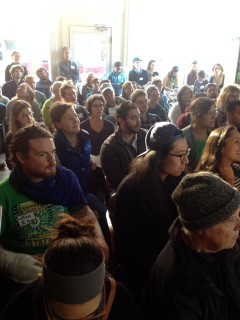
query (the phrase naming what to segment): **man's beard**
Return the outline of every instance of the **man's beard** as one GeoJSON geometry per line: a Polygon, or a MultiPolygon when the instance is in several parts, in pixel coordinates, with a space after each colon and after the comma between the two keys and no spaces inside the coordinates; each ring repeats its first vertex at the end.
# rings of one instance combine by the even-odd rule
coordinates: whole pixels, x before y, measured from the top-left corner
{"type": "Polygon", "coordinates": [[[125,123],[125,126],[127,130],[131,133],[138,133],[140,131],[140,127],[136,126],[132,127],[127,124],[129,123],[125,123]]]}

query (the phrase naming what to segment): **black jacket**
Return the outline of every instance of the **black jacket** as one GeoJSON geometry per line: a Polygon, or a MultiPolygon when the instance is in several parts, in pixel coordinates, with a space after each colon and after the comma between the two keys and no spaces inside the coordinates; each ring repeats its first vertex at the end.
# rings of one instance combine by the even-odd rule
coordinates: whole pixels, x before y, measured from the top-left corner
{"type": "Polygon", "coordinates": [[[211,259],[206,255],[204,264],[199,261],[199,254],[193,251],[183,243],[180,237],[179,232],[181,224],[178,218],[174,223],[170,231],[170,240],[157,259],[153,268],[146,287],[143,302],[144,315],[147,320],[155,319],[168,320],[227,320],[240,319],[240,249],[237,243],[233,249],[227,250],[223,250],[217,253],[211,254],[211,259]],[[210,270],[214,271],[212,277],[210,270]]]}
{"type": "Polygon", "coordinates": [[[145,141],[146,130],[142,129],[137,133],[137,152],[134,147],[126,142],[122,137],[120,129],[119,129],[107,138],[102,145],[100,152],[100,156],[102,168],[105,175],[106,175],[107,179],[110,184],[111,188],[116,189],[120,183],[127,174],[129,165],[134,158],[138,155],[144,152],[146,148],[145,141]]]}

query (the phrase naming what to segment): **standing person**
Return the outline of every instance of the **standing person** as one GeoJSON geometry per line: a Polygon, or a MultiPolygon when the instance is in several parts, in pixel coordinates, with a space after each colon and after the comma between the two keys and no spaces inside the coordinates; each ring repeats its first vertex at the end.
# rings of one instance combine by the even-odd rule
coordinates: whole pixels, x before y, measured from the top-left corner
{"type": "Polygon", "coordinates": [[[71,49],[68,47],[63,47],[62,50],[62,60],[59,62],[58,67],[58,71],[60,76],[64,76],[66,79],[71,80],[72,80],[73,83],[76,84],[79,78],[79,69],[77,65],[74,61],[71,60],[71,49]]]}
{"type": "Polygon", "coordinates": [[[114,133],[114,127],[113,123],[103,118],[103,114],[105,105],[105,100],[102,95],[98,94],[94,94],[87,100],[87,104],[86,106],[89,113],[89,118],[82,122],[81,123],[81,128],[85,130],[89,133],[91,144],[91,156],[93,161],[96,165],[96,169],[91,172],[91,191],[96,195],[104,194],[104,201],[107,197],[104,176],[102,171],[100,159],[100,150],[103,143],[110,135],[114,133]]]}
{"type": "Polygon", "coordinates": [[[123,83],[127,81],[127,78],[125,74],[122,69],[122,64],[120,61],[116,61],[114,64],[114,66],[113,71],[109,73],[108,78],[111,82],[113,89],[114,87],[115,94],[116,96],[120,96],[122,93],[122,87],[123,83]]]}
{"type": "Polygon", "coordinates": [[[198,64],[196,60],[195,59],[192,63],[192,67],[190,72],[188,73],[187,78],[186,84],[191,87],[193,88],[193,87],[195,80],[197,80],[198,64]]]}
{"type": "MultiPolygon", "coordinates": [[[[229,125],[222,127],[218,128],[212,131],[208,138],[203,152],[198,165],[195,171],[206,171],[211,172],[218,175],[223,179],[236,188],[237,188],[240,193],[240,134],[237,128],[233,125],[229,125]]],[[[240,109],[240,102],[239,107],[240,109]]]]}
{"type": "Polygon", "coordinates": [[[148,75],[147,71],[141,68],[141,59],[137,57],[133,58],[133,67],[131,71],[129,73],[128,80],[136,82],[139,86],[143,87],[144,85],[148,83],[149,79],[148,80],[148,75]]]}
{"type": "Polygon", "coordinates": [[[194,171],[199,162],[208,137],[211,131],[215,128],[216,120],[218,113],[216,106],[215,100],[210,99],[205,97],[200,97],[192,101],[189,107],[189,111],[191,119],[191,124],[183,129],[183,132],[186,138],[188,144],[191,149],[189,156],[189,163],[188,168],[190,171],[194,171]]]}
{"type": "Polygon", "coordinates": [[[24,70],[22,66],[20,65],[12,65],[10,72],[12,79],[12,80],[5,82],[2,86],[2,94],[8,98],[11,99],[16,95],[18,86],[22,83],[23,83],[23,76],[24,70]]]}
{"type": "Polygon", "coordinates": [[[169,231],[169,241],[158,257],[153,267],[146,286],[143,301],[144,320],[167,319],[201,320],[214,319],[218,320],[229,319],[238,319],[240,312],[240,256],[239,241],[240,219],[239,215],[240,205],[240,196],[237,190],[215,175],[207,172],[201,172],[186,175],[181,181],[172,194],[172,198],[177,207],[179,216],[173,223],[169,231]]]}
{"type": "Polygon", "coordinates": [[[13,80],[11,75],[10,70],[13,65],[21,65],[21,66],[23,69],[23,73],[22,77],[24,78],[28,73],[28,72],[25,66],[20,63],[20,53],[18,51],[14,51],[11,56],[12,60],[12,63],[8,65],[7,66],[5,70],[5,82],[13,80]]]}
{"type": "Polygon", "coordinates": [[[209,83],[215,83],[217,86],[218,84],[219,92],[224,86],[225,75],[223,74],[224,70],[222,65],[219,63],[218,63],[214,65],[212,69],[213,73],[209,80],[209,83]]]}
{"type": "Polygon", "coordinates": [[[0,315],[2,320],[13,319],[36,320],[49,319],[81,319],[136,320],[136,307],[132,296],[128,289],[120,283],[115,281],[105,270],[104,257],[100,247],[96,243],[92,224],[84,224],[68,215],[64,215],[54,229],[54,235],[51,240],[48,248],[44,254],[43,259],[43,269],[38,279],[26,287],[23,291],[13,298],[0,315]]]}
{"type": "Polygon", "coordinates": [[[177,216],[177,211],[170,197],[172,192],[180,180],[183,172],[188,162],[189,149],[185,138],[181,130],[174,125],[168,122],[161,122],[155,124],[148,132],[146,136],[146,147],[147,151],[140,155],[132,162],[129,173],[118,187],[115,198],[115,204],[113,214],[113,224],[115,235],[117,263],[119,267],[118,272],[119,277],[132,291],[139,300],[140,295],[149,272],[157,256],[168,240],[168,229],[177,216]]]}
{"type": "Polygon", "coordinates": [[[1,233],[0,244],[0,264],[1,284],[0,289],[1,299],[0,303],[3,304],[15,290],[19,290],[19,286],[29,283],[36,279],[42,270],[42,255],[47,248],[52,234],[51,228],[55,226],[62,213],[69,213],[83,222],[92,220],[94,224],[96,234],[95,238],[99,243],[106,255],[108,261],[108,248],[95,215],[89,207],[80,185],[76,176],[72,171],[60,166],[56,166],[55,153],[56,148],[54,144],[53,137],[49,131],[38,125],[33,124],[20,129],[14,135],[10,148],[10,152],[12,156],[12,161],[15,165],[9,177],[0,182],[0,203],[2,207],[1,233]]]}
{"type": "Polygon", "coordinates": [[[46,68],[42,67],[41,67],[36,70],[36,74],[39,79],[39,80],[36,84],[36,90],[40,91],[41,92],[45,95],[47,99],[51,98],[51,92],[50,88],[53,83],[54,82],[49,79],[49,74],[46,68]]]}
{"type": "Polygon", "coordinates": [[[12,170],[14,166],[12,162],[11,163],[11,158],[9,148],[10,145],[14,135],[16,131],[22,128],[35,123],[31,106],[27,101],[23,100],[15,100],[13,104],[12,105],[10,113],[8,131],[6,138],[6,152],[5,150],[6,158],[6,163],[9,170],[12,170]]]}
{"type": "Polygon", "coordinates": [[[116,112],[118,128],[115,132],[106,139],[102,145],[100,151],[100,159],[103,172],[112,190],[116,190],[120,183],[127,174],[129,170],[129,166],[132,160],[138,155],[145,151],[145,140],[146,130],[141,129],[141,122],[140,113],[136,105],[129,101],[121,103],[116,112]]]}

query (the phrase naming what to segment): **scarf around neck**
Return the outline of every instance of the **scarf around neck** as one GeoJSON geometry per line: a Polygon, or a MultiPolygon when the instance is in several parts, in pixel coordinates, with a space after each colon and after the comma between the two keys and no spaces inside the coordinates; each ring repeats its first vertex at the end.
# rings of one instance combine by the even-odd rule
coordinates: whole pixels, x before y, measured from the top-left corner
{"type": "Polygon", "coordinates": [[[77,178],[74,173],[70,170],[60,166],[56,166],[56,175],[45,179],[43,181],[35,183],[29,180],[25,175],[22,170],[20,165],[16,165],[9,175],[9,180],[14,189],[20,193],[28,197],[32,200],[38,203],[45,204],[61,205],[68,207],[73,207],[85,204],[87,204],[87,202],[77,178]]]}

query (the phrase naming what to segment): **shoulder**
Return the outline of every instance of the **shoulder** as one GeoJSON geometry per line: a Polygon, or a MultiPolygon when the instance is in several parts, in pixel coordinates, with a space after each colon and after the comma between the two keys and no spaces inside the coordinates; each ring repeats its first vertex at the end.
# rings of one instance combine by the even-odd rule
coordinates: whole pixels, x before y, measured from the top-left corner
{"type": "Polygon", "coordinates": [[[140,137],[146,138],[145,137],[146,135],[148,131],[149,130],[141,128],[139,132],[136,134],[140,137]]]}
{"type": "MultiPolygon", "coordinates": [[[[116,285],[116,291],[109,317],[109,320],[114,319],[124,319],[129,320],[127,319],[135,320],[136,318],[136,304],[134,298],[132,294],[126,286],[122,283],[118,281],[114,280],[114,281],[116,285]]],[[[107,300],[108,300],[110,292],[111,285],[110,280],[109,278],[106,278],[105,283],[106,292],[107,300]]]]}

